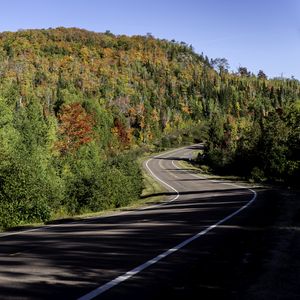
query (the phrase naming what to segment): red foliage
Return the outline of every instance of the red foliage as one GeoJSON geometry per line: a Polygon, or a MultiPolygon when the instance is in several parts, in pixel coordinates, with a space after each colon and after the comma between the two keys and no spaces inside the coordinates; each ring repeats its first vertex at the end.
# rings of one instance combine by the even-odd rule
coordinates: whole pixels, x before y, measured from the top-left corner
{"type": "Polygon", "coordinates": [[[115,126],[112,130],[112,132],[116,135],[123,146],[125,147],[129,146],[129,145],[131,141],[131,134],[129,130],[127,130],[123,123],[117,118],[116,118],[114,122],[114,126],[115,126]]]}
{"type": "Polygon", "coordinates": [[[60,122],[59,131],[61,138],[57,144],[58,148],[61,153],[73,152],[77,150],[81,145],[89,143],[93,140],[93,129],[94,121],[91,115],[88,115],[84,108],[82,107],[80,103],[73,103],[68,105],[64,105],[58,117],[60,122]]]}

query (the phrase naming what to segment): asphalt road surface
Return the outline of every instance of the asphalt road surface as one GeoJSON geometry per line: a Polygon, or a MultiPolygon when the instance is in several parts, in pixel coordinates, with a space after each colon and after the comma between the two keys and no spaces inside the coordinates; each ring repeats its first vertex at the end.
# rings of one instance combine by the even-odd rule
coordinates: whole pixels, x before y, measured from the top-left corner
{"type": "MultiPolygon", "coordinates": [[[[236,185],[208,180],[199,176],[192,170],[180,168],[179,160],[190,158],[192,152],[200,146],[195,145],[164,153],[144,163],[149,172],[169,190],[166,202],[141,209],[128,211],[108,216],[63,224],[51,225],[27,231],[0,233],[0,299],[153,299],[166,298],[207,299],[210,290],[216,289],[217,284],[205,284],[205,274],[201,274],[201,264],[207,273],[207,261],[222,261],[216,256],[214,251],[225,245],[230,249],[230,239],[226,242],[224,228],[238,226],[237,222],[253,203],[256,197],[256,192],[236,185]],[[192,275],[201,283],[196,290],[186,288],[189,271],[201,262],[198,273],[192,275]]],[[[230,274],[230,264],[222,262],[221,267],[223,274],[230,274]]],[[[216,279],[219,270],[211,269],[210,273],[216,272],[216,279]]],[[[210,278],[215,276],[211,273],[210,278]]]]}

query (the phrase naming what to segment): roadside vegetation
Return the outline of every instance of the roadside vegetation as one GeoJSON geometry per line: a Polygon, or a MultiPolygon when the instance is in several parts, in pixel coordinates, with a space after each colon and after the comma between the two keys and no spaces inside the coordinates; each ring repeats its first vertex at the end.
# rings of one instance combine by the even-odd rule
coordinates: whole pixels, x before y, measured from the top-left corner
{"type": "Polygon", "coordinates": [[[236,73],[229,72],[227,61],[223,59],[210,60],[205,56],[196,54],[186,43],[156,39],[152,36],[116,36],[109,32],[99,34],[78,29],[57,28],[44,30],[27,30],[0,33],[0,228],[6,228],[32,222],[45,222],[51,219],[124,206],[140,198],[143,188],[143,180],[137,158],[146,150],[159,151],[179,144],[206,140],[205,152],[198,157],[198,163],[207,165],[216,172],[241,175],[259,180],[272,180],[296,185],[300,170],[300,128],[300,85],[297,80],[280,78],[270,79],[261,71],[255,76],[242,66],[236,73]]]}

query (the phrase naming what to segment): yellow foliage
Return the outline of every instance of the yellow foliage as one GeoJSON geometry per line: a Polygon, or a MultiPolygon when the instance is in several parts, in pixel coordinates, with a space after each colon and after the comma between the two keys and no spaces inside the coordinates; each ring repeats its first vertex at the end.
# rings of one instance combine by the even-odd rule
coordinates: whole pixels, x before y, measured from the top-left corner
{"type": "Polygon", "coordinates": [[[159,115],[155,107],[152,111],[151,116],[152,121],[157,122],[159,121],[159,115]]]}
{"type": "Polygon", "coordinates": [[[181,104],[181,108],[182,112],[186,113],[186,114],[190,115],[192,112],[190,108],[187,104],[181,103],[179,104],[181,104]]]}

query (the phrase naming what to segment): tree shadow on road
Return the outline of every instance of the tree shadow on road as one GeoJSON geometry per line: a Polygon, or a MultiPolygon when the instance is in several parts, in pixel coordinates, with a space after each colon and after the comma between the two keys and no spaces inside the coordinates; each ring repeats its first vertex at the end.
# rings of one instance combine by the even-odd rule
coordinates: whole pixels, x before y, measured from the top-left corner
{"type": "MultiPolygon", "coordinates": [[[[193,196],[162,206],[113,216],[90,219],[71,224],[64,224],[1,239],[0,256],[0,299],[54,299],[75,299],[80,296],[154,257],[220,220],[238,209],[249,200],[249,192],[241,189],[218,191],[217,196],[214,191],[192,193],[186,192],[186,196],[193,196]],[[212,198],[209,193],[215,193],[212,198]]],[[[212,299],[211,296],[235,299],[235,294],[251,276],[247,273],[258,272],[259,266],[251,264],[256,255],[260,256],[263,249],[256,250],[257,244],[261,242],[260,232],[269,224],[270,212],[266,213],[266,202],[273,200],[263,196],[263,201],[251,207],[229,221],[165,259],[141,274],[103,296],[113,299],[156,299],[160,294],[177,299],[184,296],[188,299],[212,299]]],[[[259,194],[266,195],[266,191],[258,191],[259,194]]]]}

